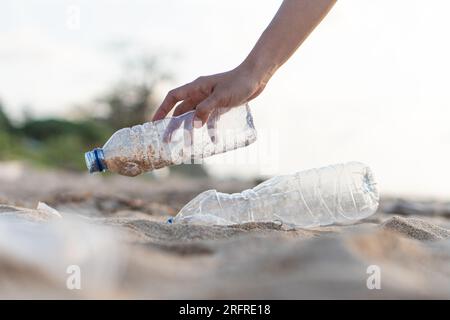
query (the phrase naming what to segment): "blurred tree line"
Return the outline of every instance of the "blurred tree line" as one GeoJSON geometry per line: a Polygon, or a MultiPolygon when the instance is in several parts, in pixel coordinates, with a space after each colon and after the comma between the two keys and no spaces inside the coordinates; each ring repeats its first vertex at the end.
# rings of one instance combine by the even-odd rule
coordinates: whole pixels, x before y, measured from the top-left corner
{"type": "MultiPolygon", "coordinates": [[[[158,105],[155,95],[155,89],[161,82],[170,78],[170,76],[159,71],[155,59],[139,59],[126,65],[126,71],[121,79],[111,88],[94,101],[78,108],[78,116],[74,119],[49,118],[39,119],[27,116],[21,124],[13,124],[5,112],[3,106],[0,101],[0,161],[21,159],[42,166],[75,171],[85,171],[84,152],[103,145],[116,130],[149,121],[151,115],[158,105]],[[100,108],[103,112],[99,113],[94,111],[100,108]]],[[[182,165],[170,167],[171,171],[192,176],[205,176],[206,172],[201,165],[182,165]]]]}

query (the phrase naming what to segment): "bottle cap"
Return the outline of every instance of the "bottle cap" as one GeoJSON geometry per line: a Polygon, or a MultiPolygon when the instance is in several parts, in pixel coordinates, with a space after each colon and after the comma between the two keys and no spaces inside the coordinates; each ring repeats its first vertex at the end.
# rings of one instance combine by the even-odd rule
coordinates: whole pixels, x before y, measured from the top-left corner
{"type": "Polygon", "coordinates": [[[102,172],[106,170],[107,169],[106,162],[105,162],[103,150],[100,148],[96,148],[93,150],[85,153],[85,159],[87,168],[90,173],[98,172],[102,172]]]}

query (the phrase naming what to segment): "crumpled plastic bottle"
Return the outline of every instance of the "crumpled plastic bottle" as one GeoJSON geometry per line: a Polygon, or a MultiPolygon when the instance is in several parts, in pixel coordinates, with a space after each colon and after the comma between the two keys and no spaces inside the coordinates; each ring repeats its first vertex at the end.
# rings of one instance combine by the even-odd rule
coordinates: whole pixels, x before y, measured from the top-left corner
{"type": "Polygon", "coordinates": [[[317,169],[312,169],[288,175],[282,175],[274,177],[254,187],[239,193],[228,194],[210,190],[201,193],[182,208],[175,218],[169,219],[169,223],[195,223],[215,225],[229,225],[250,222],[270,222],[279,221],[301,227],[312,227],[328,225],[334,223],[352,222],[369,216],[377,210],[379,198],[377,187],[371,170],[367,165],[357,162],[342,163],[317,169]]]}
{"type": "Polygon", "coordinates": [[[114,133],[102,148],[97,148],[85,154],[85,159],[89,172],[101,172],[107,170],[128,176],[135,176],[145,172],[164,167],[184,163],[197,163],[202,159],[217,154],[244,147],[256,141],[257,136],[249,106],[245,105],[234,108],[218,108],[210,116],[206,124],[200,128],[195,128],[193,124],[194,120],[194,110],[177,117],[169,118],[121,129],[114,133]]]}

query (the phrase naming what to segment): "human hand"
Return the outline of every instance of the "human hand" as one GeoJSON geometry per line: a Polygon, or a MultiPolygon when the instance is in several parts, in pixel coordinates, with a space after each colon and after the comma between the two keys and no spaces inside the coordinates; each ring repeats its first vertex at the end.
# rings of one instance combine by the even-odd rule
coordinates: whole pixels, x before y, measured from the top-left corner
{"type": "Polygon", "coordinates": [[[163,119],[174,108],[177,103],[181,101],[174,110],[173,116],[178,116],[192,110],[196,111],[193,119],[193,123],[196,128],[203,126],[207,121],[210,115],[218,108],[229,108],[239,106],[244,104],[258,96],[263,90],[267,83],[263,76],[259,76],[249,67],[243,64],[238,67],[230,71],[213,75],[200,77],[192,82],[172,90],[167,95],[153,117],[153,121],[163,119]]]}
{"type": "Polygon", "coordinates": [[[287,60],[302,43],[328,12],[337,0],[284,0],[276,15],[259,39],[250,53],[243,63],[233,70],[227,72],[199,78],[192,82],[170,91],[154,115],[153,120],[159,120],[165,117],[175,106],[178,102],[182,101],[175,109],[174,116],[178,116],[191,110],[195,110],[194,123],[195,127],[202,126],[214,110],[223,107],[235,107],[246,103],[260,94],[270,78],[280,66],[284,64],[287,60]]]}

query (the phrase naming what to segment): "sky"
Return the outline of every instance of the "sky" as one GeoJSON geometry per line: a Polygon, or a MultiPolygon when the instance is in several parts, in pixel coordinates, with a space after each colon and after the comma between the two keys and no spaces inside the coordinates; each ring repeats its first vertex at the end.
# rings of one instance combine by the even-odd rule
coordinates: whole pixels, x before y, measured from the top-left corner
{"type": "MultiPolygon", "coordinates": [[[[288,62],[275,74],[262,94],[250,104],[259,136],[257,143],[239,151],[207,160],[209,170],[219,177],[283,174],[340,162],[360,161],[372,166],[381,191],[387,194],[449,197],[450,129],[450,94],[448,88],[450,69],[449,18],[450,2],[443,0],[377,0],[339,0],[330,13],[288,62]]],[[[146,54],[160,56],[162,68],[175,75],[174,79],[160,88],[161,100],[168,89],[191,81],[199,76],[225,71],[235,67],[244,59],[277,10],[282,1],[234,0],[223,1],[187,0],[89,0],[0,0],[0,97],[9,113],[18,118],[26,111],[39,116],[68,116],[75,105],[90,101],[112,85],[123,72],[123,58],[146,54]]]]}

